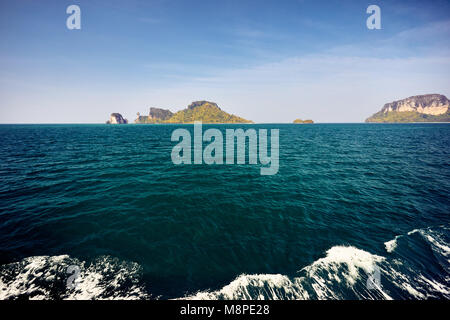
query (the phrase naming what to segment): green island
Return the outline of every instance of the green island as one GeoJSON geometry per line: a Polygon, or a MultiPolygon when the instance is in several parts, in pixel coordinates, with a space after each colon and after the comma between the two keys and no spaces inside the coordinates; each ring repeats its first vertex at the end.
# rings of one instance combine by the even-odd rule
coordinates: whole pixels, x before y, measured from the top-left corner
{"type": "Polygon", "coordinates": [[[220,109],[216,103],[207,101],[197,101],[190,104],[187,108],[174,113],[166,109],[154,108],[150,108],[149,115],[144,115],[137,114],[137,118],[133,123],[140,124],[159,124],[157,123],[165,124],[192,123],[196,121],[200,121],[204,123],[216,123],[214,124],[223,123],[254,123],[251,121],[243,118],[226,112],[220,109]]]}

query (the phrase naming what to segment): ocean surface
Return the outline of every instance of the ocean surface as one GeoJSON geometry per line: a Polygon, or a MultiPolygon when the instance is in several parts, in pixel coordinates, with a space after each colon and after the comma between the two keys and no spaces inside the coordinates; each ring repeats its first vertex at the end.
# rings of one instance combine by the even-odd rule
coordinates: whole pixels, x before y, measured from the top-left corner
{"type": "Polygon", "coordinates": [[[450,299],[450,124],[325,124],[303,125],[275,124],[271,125],[208,125],[203,128],[280,129],[280,166],[277,175],[260,176],[260,165],[174,165],[171,160],[171,133],[177,128],[194,129],[189,125],[0,125],[0,299],[192,299],[450,299]]]}

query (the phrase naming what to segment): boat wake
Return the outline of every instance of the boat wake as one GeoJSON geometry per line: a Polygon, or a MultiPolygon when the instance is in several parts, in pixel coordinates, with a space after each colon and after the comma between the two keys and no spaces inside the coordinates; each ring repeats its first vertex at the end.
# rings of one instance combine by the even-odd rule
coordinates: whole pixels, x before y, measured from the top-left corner
{"type": "MultiPolygon", "coordinates": [[[[352,246],[334,246],[327,251],[325,256],[298,271],[298,275],[292,276],[277,274],[242,274],[221,289],[200,291],[178,299],[246,299],[250,300],[265,299],[426,299],[450,299],[450,263],[449,230],[446,226],[437,228],[417,229],[385,242],[386,254],[376,255],[352,246]]],[[[41,256],[29,257],[17,262],[0,266],[0,299],[148,299],[155,298],[145,290],[146,286],[142,280],[142,268],[136,263],[123,261],[107,256],[99,257],[90,264],[65,255],[60,256],[41,256]],[[74,273],[67,273],[69,266],[79,266],[79,273],[73,278],[74,273]],[[66,285],[73,279],[73,287],[66,285]]]]}
{"type": "Polygon", "coordinates": [[[144,286],[141,282],[141,267],[136,263],[119,261],[118,259],[107,256],[99,257],[89,264],[66,255],[58,256],[39,256],[29,257],[18,262],[0,266],[0,299],[15,299],[19,298],[32,299],[60,299],[77,300],[100,299],[140,299],[151,298],[145,292],[144,286]],[[71,267],[76,267],[69,273],[71,267]]]}
{"type": "Polygon", "coordinates": [[[385,261],[384,258],[350,246],[335,246],[328,250],[326,257],[319,259],[312,264],[300,270],[298,277],[290,277],[279,274],[241,275],[228,285],[217,291],[209,292],[199,292],[194,295],[185,297],[185,299],[241,299],[245,300],[256,299],[272,299],[276,300],[293,299],[351,299],[360,297],[378,299],[388,299],[392,298],[379,287],[372,291],[365,288],[367,279],[375,270],[378,265],[385,261]]]}
{"type": "Polygon", "coordinates": [[[218,291],[202,291],[182,299],[358,299],[429,299],[450,298],[450,266],[449,229],[445,227],[434,228],[416,229],[404,235],[397,236],[392,240],[385,243],[387,256],[379,256],[351,246],[335,246],[328,250],[325,257],[317,260],[299,271],[299,275],[294,277],[278,274],[241,275],[218,291]],[[373,281],[373,275],[379,274],[379,283],[373,281]]]}

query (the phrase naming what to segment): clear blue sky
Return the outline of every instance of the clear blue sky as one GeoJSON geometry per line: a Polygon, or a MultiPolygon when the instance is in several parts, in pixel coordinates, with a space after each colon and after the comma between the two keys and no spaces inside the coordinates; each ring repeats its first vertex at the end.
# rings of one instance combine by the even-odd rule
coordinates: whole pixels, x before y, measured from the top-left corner
{"type": "Polygon", "coordinates": [[[0,123],[59,123],[104,122],[112,112],[119,112],[132,121],[137,111],[146,114],[150,106],[180,110],[195,100],[212,100],[225,110],[258,122],[291,122],[296,118],[311,118],[319,122],[360,122],[381,108],[384,103],[418,94],[441,93],[450,97],[450,1],[320,1],[314,0],[272,1],[268,0],[208,1],[137,0],[119,1],[73,1],[0,0],[0,123]],[[81,30],[67,30],[66,25],[66,7],[75,3],[81,7],[81,30]],[[371,3],[381,7],[381,30],[368,30],[366,26],[366,9],[371,3]]]}

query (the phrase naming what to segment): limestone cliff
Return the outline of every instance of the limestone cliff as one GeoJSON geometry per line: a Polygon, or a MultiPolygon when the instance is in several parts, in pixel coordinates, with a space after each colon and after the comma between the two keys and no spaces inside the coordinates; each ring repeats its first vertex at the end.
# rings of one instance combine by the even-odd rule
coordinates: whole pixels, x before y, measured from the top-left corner
{"type": "Polygon", "coordinates": [[[365,120],[367,122],[450,122],[450,100],[443,95],[437,94],[428,94],[426,95],[422,95],[414,96],[404,99],[385,104],[381,110],[365,120]]]}

